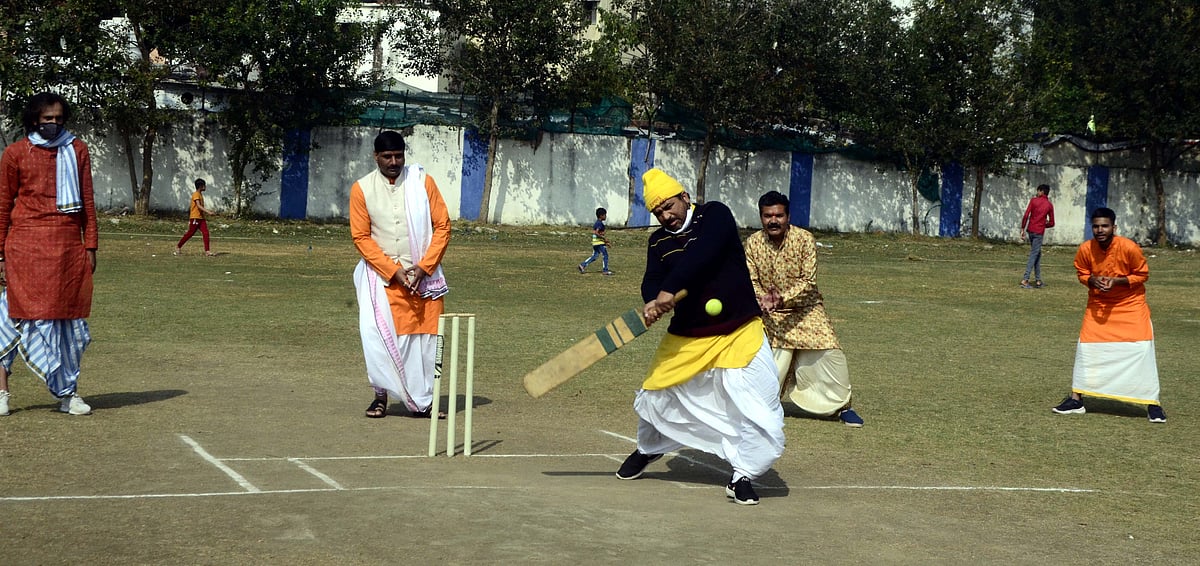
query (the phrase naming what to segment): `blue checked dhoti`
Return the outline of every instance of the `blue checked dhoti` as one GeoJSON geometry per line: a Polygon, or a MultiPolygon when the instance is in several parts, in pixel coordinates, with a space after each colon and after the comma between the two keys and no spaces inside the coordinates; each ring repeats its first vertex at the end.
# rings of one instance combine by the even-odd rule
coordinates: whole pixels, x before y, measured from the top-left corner
{"type": "Polygon", "coordinates": [[[86,319],[30,320],[15,320],[10,318],[6,290],[0,293],[0,364],[9,372],[18,353],[30,369],[45,382],[50,392],[58,398],[75,394],[78,380],[83,352],[92,341],[86,319]]]}

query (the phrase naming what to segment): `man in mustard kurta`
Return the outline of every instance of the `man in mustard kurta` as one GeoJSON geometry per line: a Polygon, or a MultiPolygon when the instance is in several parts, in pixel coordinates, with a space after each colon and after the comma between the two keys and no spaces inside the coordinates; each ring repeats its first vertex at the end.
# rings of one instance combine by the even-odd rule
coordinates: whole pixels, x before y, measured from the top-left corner
{"type": "Polygon", "coordinates": [[[790,224],[789,199],[775,190],[762,195],[758,203],[763,230],[752,234],[745,242],[748,265],[755,291],[764,314],[765,327],[779,372],[781,394],[806,412],[820,416],[835,416],[847,426],[862,428],[864,421],[851,407],[851,387],[846,360],[823,304],[823,298],[816,285],[817,262],[815,241],[811,233],[790,224]]]}
{"type": "Polygon", "coordinates": [[[402,400],[411,415],[426,418],[431,416],[438,319],[444,310],[442,297],[449,291],[440,265],[449,243],[451,229],[447,207],[433,179],[418,165],[405,165],[405,141],[399,133],[385,130],[374,139],[374,153],[377,169],[355,182],[350,191],[350,222],[352,239],[362,258],[355,269],[354,278],[360,313],[359,322],[369,382],[374,387],[375,397],[365,413],[368,418],[381,418],[386,415],[389,394],[402,400]]]}

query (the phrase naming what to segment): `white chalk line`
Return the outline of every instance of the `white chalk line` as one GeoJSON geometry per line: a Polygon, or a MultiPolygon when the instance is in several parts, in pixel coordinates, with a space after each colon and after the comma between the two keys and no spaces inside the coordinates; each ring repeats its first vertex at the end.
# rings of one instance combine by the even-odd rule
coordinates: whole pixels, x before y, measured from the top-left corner
{"type": "Polygon", "coordinates": [[[337,490],[341,490],[345,488],[329,476],[319,471],[297,458],[290,458],[287,460],[316,477],[328,485],[337,490]]]}
{"type": "MultiPolygon", "coordinates": [[[[201,458],[218,468],[242,487],[244,491],[90,495],[22,496],[0,496],[0,502],[24,502],[78,500],[119,500],[217,497],[256,495],[379,491],[428,490],[430,486],[376,486],[347,488],[329,476],[306,464],[304,460],[357,460],[430,459],[426,456],[405,455],[308,457],[215,458],[195,441],[186,435],[179,435],[201,458]],[[228,461],[287,461],[306,471],[330,487],[324,488],[312,488],[265,490],[255,486],[223,462],[228,461]]],[[[918,491],[1007,492],[1061,493],[1099,493],[1100,490],[1077,488],[1047,488],[1012,486],[940,486],[862,485],[788,486],[757,485],[758,490],[849,490],[918,491]]],[[[598,453],[556,454],[548,453],[528,454],[476,454],[469,458],[557,458],[598,457],[621,463],[626,455],[598,453]]],[[[530,486],[447,485],[436,489],[496,491],[527,491],[535,488],[530,486]]],[[[667,455],[722,473],[727,471],[678,453],[667,455]]],[[[681,489],[722,489],[722,486],[698,485],[666,480],[681,489]]],[[[636,440],[613,432],[601,430],[604,434],[636,444],[636,440]]]]}
{"type": "MultiPolygon", "coordinates": [[[[1024,487],[986,486],[868,486],[846,485],[816,486],[805,486],[795,487],[785,486],[755,485],[756,489],[787,489],[816,490],[902,490],[925,491],[983,491],[1028,492],[1079,493],[1095,493],[1099,490],[1073,488],[1046,488],[1024,487]]],[[[689,462],[723,473],[727,471],[676,453],[669,453],[668,456],[681,458],[689,462]]],[[[601,433],[630,442],[636,446],[637,440],[617,433],[600,429],[601,433]]],[[[684,489],[711,489],[711,486],[699,486],[672,482],[684,489]]]]}
{"type": "MultiPolygon", "coordinates": [[[[8,496],[0,497],[0,502],[15,501],[95,500],[163,499],[172,498],[187,498],[232,496],[287,494],[374,491],[429,490],[430,486],[407,486],[378,486],[351,488],[317,488],[246,491],[216,492],[176,493],[95,495],[26,496],[8,496]]],[[[437,489],[456,490],[529,490],[535,488],[523,486],[437,486],[437,489]]]]}
{"type": "MultiPolygon", "coordinates": [[[[723,474],[728,472],[728,471],[694,459],[676,452],[671,452],[664,455],[674,458],[679,458],[691,463],[723,474]]],[[[637,440],[614,432],[604,430],[600,430],[601,433],[630,442],[636,446],[637,440]]],[[[680,488],[709,487],[711,486],[692,486],[678,481],[666,480],[680,488]]],[[[623,462],[628,455],[613,459],[619,462],[623,462]]],[[[777,488],[776,486],[763,485],[762,488],[772,489],[777,488]]]]}
{"type": "Polygon", "coordinates": [[[189,436],[180,434],[180,439],[191,446],[200,457],[216,467],[249,492],[259,492],[259,489],[231,468],[215,458],[189,436]]]}

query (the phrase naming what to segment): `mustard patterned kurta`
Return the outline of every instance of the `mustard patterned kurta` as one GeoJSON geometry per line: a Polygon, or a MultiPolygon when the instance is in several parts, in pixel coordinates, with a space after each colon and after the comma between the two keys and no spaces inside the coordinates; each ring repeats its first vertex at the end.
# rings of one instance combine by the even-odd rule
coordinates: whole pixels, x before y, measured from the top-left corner
{"type": "Polygon", "coordinates": [[[815,240],[810,232],[791,225],[787,231],[781,246],[775,246],[764,231],[756,232],[746,239],[745,248],[756,296],[762,296],[774,287],[783,298],[783,306],[764,316],[764,323],[772,348],[813,350],[840,349],[840,345],[823,305],[823,299],[816,285],[817,262],[815,240]]]}

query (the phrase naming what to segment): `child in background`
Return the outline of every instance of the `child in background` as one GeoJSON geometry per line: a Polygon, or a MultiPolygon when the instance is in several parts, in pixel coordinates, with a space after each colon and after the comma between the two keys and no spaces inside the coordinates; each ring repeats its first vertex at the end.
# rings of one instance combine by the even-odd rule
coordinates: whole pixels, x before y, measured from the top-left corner
{"type": "Polygon", "coordinates": [[[596,209],[596,215],[597,219],[593,226],[592,241],[593,252],[590,257],[578,265],[578,269],[581,274],[585,273],[588,265],[595,261],[598,257],[603,257],[602,268],[603,275],[612,275],[613,272],[609,270],[608,242],[606,238],[606,229],[605,222],[607,213],[605,208],[601,207],[596,209]]]}
{"type": "Polygon", "coordinates": [[[201,233],[206,257],[215,255],[210,250],[210,238],[206,218],[212,212],[204,206],[203,193],[206,189],[206,180],[197,178],[194,183],[196,190],[191,194],[189,213],[189,229],[177,244],[173,255],[180,255],[182,247],[194,234],[198,229],[201,233]]]}

